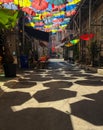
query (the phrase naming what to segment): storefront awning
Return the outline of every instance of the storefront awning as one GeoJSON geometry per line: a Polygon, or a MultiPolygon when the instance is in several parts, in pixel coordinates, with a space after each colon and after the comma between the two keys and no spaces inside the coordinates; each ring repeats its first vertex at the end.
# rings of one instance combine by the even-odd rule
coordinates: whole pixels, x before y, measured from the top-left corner
{"type": "Polygon", "coordinates": [[[35,28],[25,26],[25,30],[28,35],[35,38],[39,40],[41,40],[49,42],[49,33],[48,32],[44,32],[39,30],[33,29],[35,28]]]}

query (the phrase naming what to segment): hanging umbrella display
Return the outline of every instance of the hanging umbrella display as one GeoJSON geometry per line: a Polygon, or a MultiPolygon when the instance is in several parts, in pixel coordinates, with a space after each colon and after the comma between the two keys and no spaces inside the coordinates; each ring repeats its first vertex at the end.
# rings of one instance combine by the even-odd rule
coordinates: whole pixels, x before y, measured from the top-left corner
{"type": "Polygon", "coordinates": [[[51,4],[58,5],[59,5],[67,3],[67,0],[45,0],[51,4]]]}
{"type": "Polygon", "coordinates": [[[47,2],[44,0],[33,0],[32,3],[32,7],[38,10],[45,10],[48,6],[48,2],[47,2]]]}
{"type": "Polygon", "coordinates": [[[95,35],[91,33],[89,34],[82,34],[80,37],[80,39],[87,41],[92,39],[94,36],[95,35]]]}
{"type": "Polygon", "coordinates": [[[75,45],[76,44],[81,40],[79,39],[74,39],[70,41],[70,43],[75,45]]]}

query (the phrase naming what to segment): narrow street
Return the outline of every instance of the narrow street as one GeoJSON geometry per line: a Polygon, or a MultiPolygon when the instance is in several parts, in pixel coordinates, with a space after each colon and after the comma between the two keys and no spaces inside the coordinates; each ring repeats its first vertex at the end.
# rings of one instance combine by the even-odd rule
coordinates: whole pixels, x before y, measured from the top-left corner
{"type": "Polygon", "coordinates": [[[81,69],[80,67],[74,64],[70,64],[61,59],[51,59],[48,64],[47,69],[39,69],[25,70],[19,71],[16,78],[10,78],[0,77],[0,115],[0,130],[103,130],[103,75],[102,75],[81,69]]]}

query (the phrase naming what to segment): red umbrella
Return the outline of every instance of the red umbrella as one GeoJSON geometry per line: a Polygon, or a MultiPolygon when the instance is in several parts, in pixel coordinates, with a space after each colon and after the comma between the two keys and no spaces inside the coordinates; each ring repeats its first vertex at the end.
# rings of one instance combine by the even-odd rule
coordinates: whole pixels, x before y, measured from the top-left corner
{"type": "Polygon", "coordinates": [[[58,5],[56,5],[52,4],[52,9],[53,11],[57,10],[61,10],[61,9],[65,8],[66,4],[58,5]]]}
{"type": "Polygon", "coordinates": [[[80,36],[80,39],[88,41],[89,40],[93,38],[94,36],[94,34],[90,33],[92,34],[84,34],[80,36]]]}
{"type": "Polygon", "coordinates": [[[32,7],[33,7],[38,10],[45,10],[48,6],[48,2],[45,1],[47,0],[33,0],[32,3],[32,7]]]}
{"type": "Polygon", "coordinates": [[[26,7],[22,8],[23,11],[30,15],[35,16],[36,14],[32,9],[28,7],[26,7]]]}

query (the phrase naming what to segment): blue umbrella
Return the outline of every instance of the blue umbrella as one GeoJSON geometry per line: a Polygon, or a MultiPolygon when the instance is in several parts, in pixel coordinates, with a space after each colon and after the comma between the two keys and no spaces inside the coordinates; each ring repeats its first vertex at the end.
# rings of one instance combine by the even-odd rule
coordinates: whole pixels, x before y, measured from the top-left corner
{"type": "Polygon", "coordinates": [[[14,10],[18,10],[18,8],[15,4],[11,3],[6,3],[2,4],[4,8],[14,10]]]}
{"type": "Polygon", "coordinates": [[[66,11],[70,11],[76,8],[78,6],[76,4],[70,5],[67,4],[66,7],[66,11]]]}

